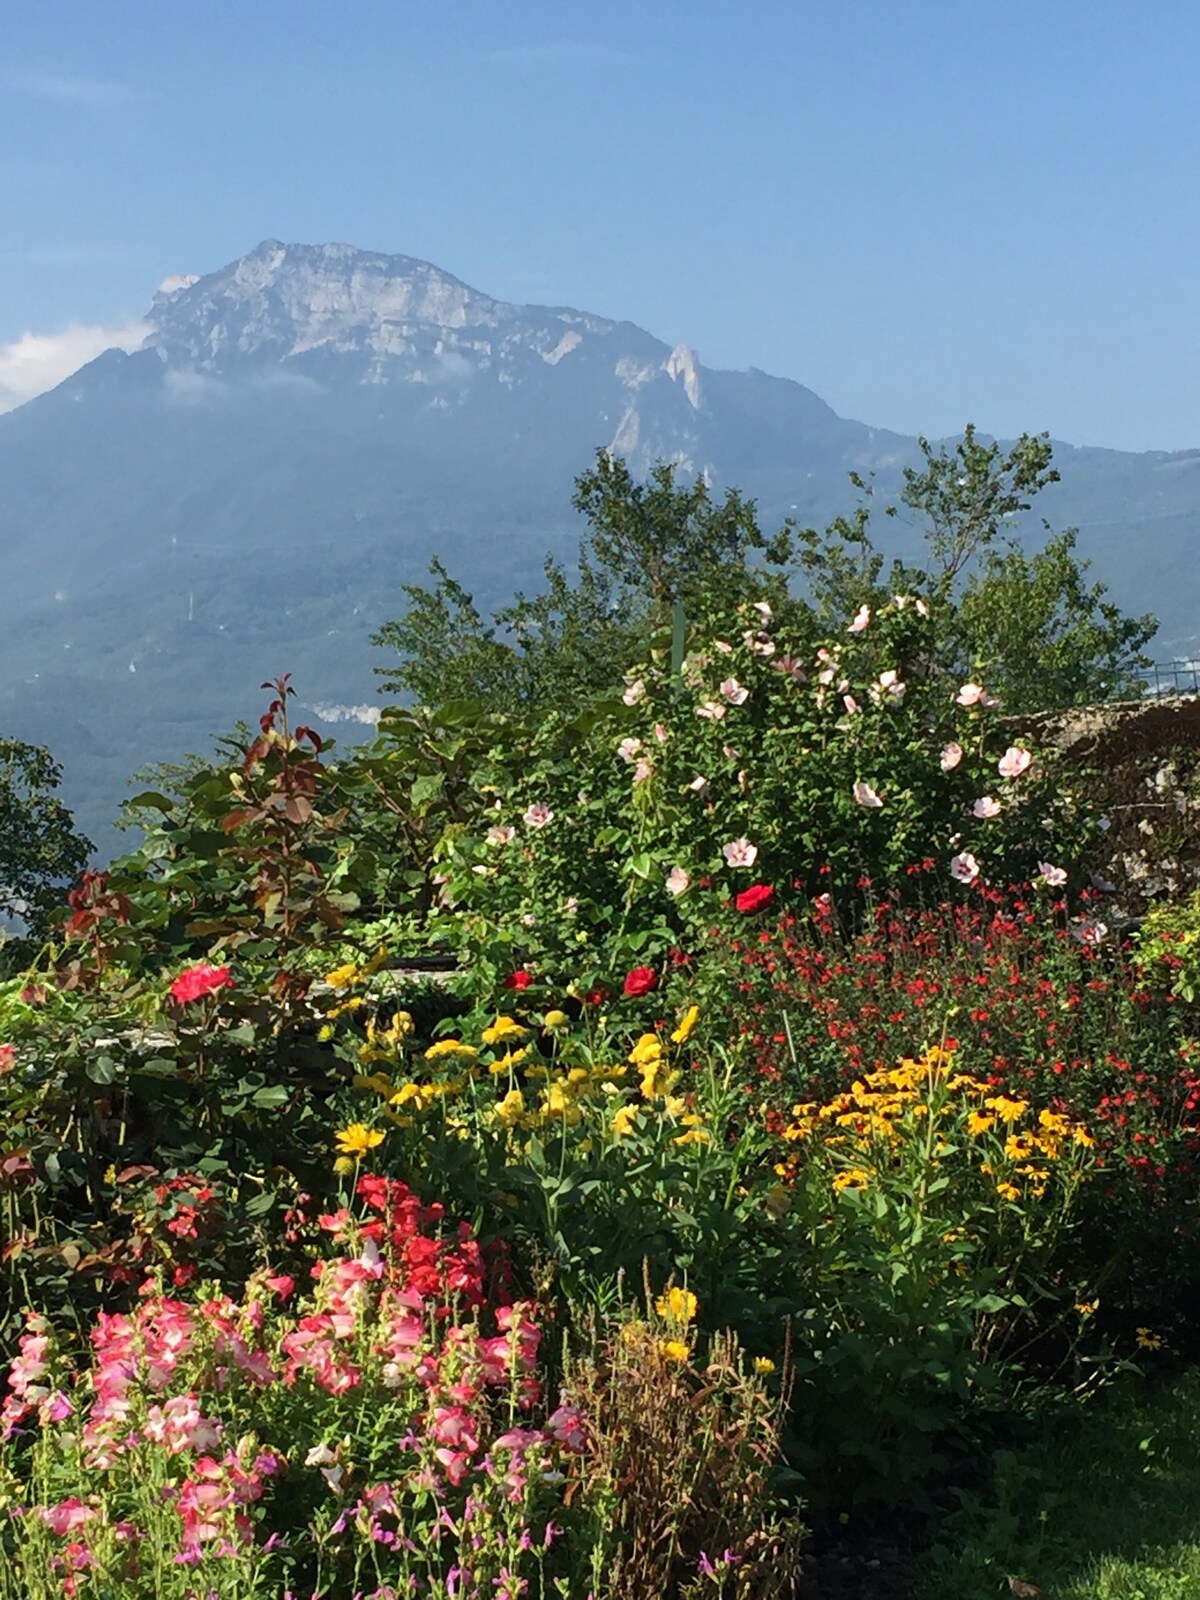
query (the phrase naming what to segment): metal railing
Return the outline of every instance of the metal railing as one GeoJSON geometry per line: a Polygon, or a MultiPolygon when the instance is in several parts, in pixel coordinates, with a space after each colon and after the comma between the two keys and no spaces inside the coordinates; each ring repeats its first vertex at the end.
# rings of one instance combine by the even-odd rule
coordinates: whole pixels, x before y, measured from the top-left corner
{"type": "Polygon", "coordinates": [[[1181,696],[1200,695],[1200,659],[1193,658],[1152,664],[1139,670],[1139,674],[1145,685],[1143,692],[1146,698],[1167,698],[1181,696]]]}

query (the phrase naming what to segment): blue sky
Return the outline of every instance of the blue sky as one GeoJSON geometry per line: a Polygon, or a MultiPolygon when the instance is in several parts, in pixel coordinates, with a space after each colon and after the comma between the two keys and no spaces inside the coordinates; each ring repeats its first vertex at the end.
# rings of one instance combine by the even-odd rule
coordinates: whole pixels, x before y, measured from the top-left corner
{"type": "Polygon", "coordinates": [[[844,414],[908,432],[950,433],[968,420],[997,433],[1047,429],[1064,440],[1129,448],[1200,448],[1200,7],[1191,0],[1006,0],[793,0],[789,3],[538,3],[410,5],[401,0],[209,0],[186,6],[147,0],[4,0],[0,34],[0,382],[12,401],[138,318],[165,275],[213,270],[271,235],[290,241],[341,241],[424,257],[498,297],[565,303],[638,322],[666,340],[692,342],[707,365],[757,366],[804,381],[844,414]]]}

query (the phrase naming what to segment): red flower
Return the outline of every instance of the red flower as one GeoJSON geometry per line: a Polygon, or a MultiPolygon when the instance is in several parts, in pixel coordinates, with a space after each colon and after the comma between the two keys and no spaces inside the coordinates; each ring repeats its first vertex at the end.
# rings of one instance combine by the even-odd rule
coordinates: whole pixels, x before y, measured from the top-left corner
{"type": "Polygon", "coordinates": [[[533,980],[532,976],[528,971],[520,970],[511,974],[504,979],[504,987],[511,990],[525,990],[532,984],[533,980]]]}
{"type": "Polygon", "coordinates": [[[583,998],[584,1005],[597,1006],[602,1005],[606,998],[606,993],[602,987],[596,987],[586,992],[583,998]]]}
{"type": "Polygon", "coordinates": [[[756,884],[745,889],[736,895],[735,904],[739,912],[750,914],[758,911],[770,904],[774,892],[772,886],[764,884],[756,884]]]}
{"type": "Polygon", "coordinates": [[[633,969],[628,973],[624,981],[623,990],[627,996],[640,997],[654,990],[657,984],[657,974],[652,967],[642,966],[633,969]]]}
{"type": "Polygon", "coordinates": [[[181,972],[173,982],[168,991],[171,999],[182,1004],[207,996],[223,988],[234,986],[228,966],[214,967],[204,962],[181,972]]]}

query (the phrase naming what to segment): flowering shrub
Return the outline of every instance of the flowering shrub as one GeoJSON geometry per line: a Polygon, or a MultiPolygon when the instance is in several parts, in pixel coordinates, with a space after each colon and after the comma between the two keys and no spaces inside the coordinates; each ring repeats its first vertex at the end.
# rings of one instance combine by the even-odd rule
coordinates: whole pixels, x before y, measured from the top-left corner
{"type": "Polygon", "coordinates": [[[129,1315],[100,1315],[91,1334],[91,1364],[75,1360],[40,1321],[23,1336],[3,1409],[8,1516],[0,1529],[7,1565],[49,1594],[195,1595],[245,1593],[407,1592],[414,1581],[466,1596],[517,1592],[550,1554],[560,1530],[560,1484],[585,1445],[585,1425],[577,1409],[544,1404],[538,1357],[541,1332],[531,1306],[510,1301],[503,1255],[487,1259],[465,1225],[446,1235],[440,1207],[424,1207],[401,1184],[363,1175],[356,1186],[366,1217],[356,1224],[345,1210],[319,1218],[319,1227],[339,1252],[316,1260],[309,1297],[287,1275],[255,1274],[238,1301],[209,1288],[184,1301],[148,1281],[129,1315]]]}
{"type": "Polygon", "coordinates": [[[1051,753],[998,722],[999,703],[983,683],[950,681],[937,666],[936,617],[919,594],[898,595],[874,612],[865,606],[839,636],[814,636],[811,612],[749,600],[695,620],[681,671],[674,671],[669,641],[660,638],[645,660],[629,665],[625,696],[592,708],[577,725],[547,716],[496,795],[490,824],[446,836],[442,865],[477,984],[488,990],[516,967],[557,981],[610,982],[627,967],[653,972],[672,948],[696,951],[729,909],[748,917],[817,884],[853,901],[865,876],[905,887],[909,863],[931,858],[944,878],[969,887],[1075,861],[1093,821],[1083,784],[1065,785],[1051,753]]]}

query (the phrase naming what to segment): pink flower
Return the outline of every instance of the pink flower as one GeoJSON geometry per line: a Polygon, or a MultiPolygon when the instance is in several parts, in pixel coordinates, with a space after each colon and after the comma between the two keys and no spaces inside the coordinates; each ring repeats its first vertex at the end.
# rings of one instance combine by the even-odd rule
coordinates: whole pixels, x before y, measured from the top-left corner
{"type": "Polygon", "coordinates": [[[743,635],[743,641],[752,653],[767,659],[775,653],[776,645],[766,632],[750,630],[743,635]]]}
{"type": "Polygon", "coordinates": [[[630,736],[622,739],[617,748],[617,752],[621,759],[628,763],[634,762],[642,748],[642,742],[640,738],[630,736]]]}
{"type": "Polygon", "coordinates": [[[999,760],[998,769],[1001,776],[1007,778],[1016,778],[1023,774],[1028,768],[1032,759],[1031,753],[1022,747],[1010,746],[999,760]]]}
{"type": "Polygon", "coordinates": [[[1002,809],[998,801],[990,795],[985,795],[975,800],[972,807],[973,816],[982,820],[993,818],[998,815],[1002,809]]]}
{"type": "Polygon", "coordinates": [[[867,628],[871,620],[871,608],[865,603],[860,608],[852,622],[848,627],[847,631],[855,635],[863,633],[867,628]]]}
{"type": "Polygon", "coordinates": [[[771,664],[773,670],[778,671],[786,675],[796,682],[803,682],[806,678],[806,672],[801,662],[791,655],[786,654],[776,658],[771,664]]]}
{"type": "Polygon", "coordinates": [[[669,732],[666,726],[661,723],[656,723],[653,729],[653,733],[657,742],[661,743],[665,743],[669,736],[669,732]]]}
{"type": "Polygon", "coordinates": [[[854,785],[853,796],[856,803],[864,808],[881,808],[884,802],[869,783],[859,780],[854,785]]]}
{"type": "Polygon", "coordinates": [[[577,1407],[562,1404],[547,1420],[547,1429],[562,1447],[574,1453],[582,1452],[586,1448],[587,1439],[585,1419],[577,1407]]]}
{"type": "Polygon", "coordinates": [[[40,1514],[45,1525],[59,1537],[66,1537],[79,1529],[96,1514],[94,1509],[84,1504],[78,1497],[72,1496],[50,1507],[42,1508],[40,1514]]]}
{"type": "Polygon", "coordinates": [[[961,686],[956,697],[956,703],[963,708],[969,708],[984,702],[987,693],[982,686],[972,682],[969,682],[961,686]]]}
{"type": "Polygon", "coordinates": [[[1093,947],[1099,945],[1107,935],[1108,927],[1104,922],[1093,917],[1080,917],[1071,926],[1071,936],[1084,945],[1093,947]]]}
{"type": "Polygon", "coordinates": [[[515,836],[515,827],[508,825],[493,825],[487,831],[486,837],[488,842],[501,845],[509,844],[515,836]]]}
{"type": "Polygon", "coordinates": [[[171,999],[182,1004],[207,996],[227,987],[234,987],[228,966],[215,967],[205,963],[200,963],[180,973],[171,984],[168,992],[171,999]]]}
{"type": "Polygon", "coordinates": [[[843,696],[843,703],[847,712],[852,715],[857,714],[861,711],[858,703],[852,695],[847,694],[843,696]]]}
{"type": "Polygon", "coordinates": [[[730,842],[723,846],[722,853],[728,866],[733,867],[751,867],[757,858],[758,848],[743,837],[730,842]]]}
{"type": "Polygon", "coordinates": [[[721,701],[708,700],[701,703],[696,709],[697,716],[707,720],[719,720],[725,717],[727,707],[721,701]]]}
{"type": "Polygon", "coordinates": [[[952,857],[949,864],[951,875],[957,880],[965,884],[972,884],[978,879],[980,871],[979,865],[975,857],[969,852],[962,852],[952,857]]]}
{"type": "Polygon", "coordinates": [[[649,758],[643,757],[636,762],[632,776],[632,782],[636,784],[647,781],[653,773],[653,763],[649,758]]]}
{"type": "Polygon", "coordinates": [[[1038,868],[1041,881],[1049,887],[1060,888],[1067,884],[1067,872],[1060,867],[1041,861],[1038,868]]]}
{"type": "Polygon", "coordinates": [[[690,877],[686,870],[679,866],[674,866],[666,877],[666,891],[674,897],[678,897],[686,892],[690,884],[690,877]]]}
{"type": "Polygon", "coordinates": [[[714,647],[718,652],[727,654],[732,653],[733,648],[731,644],[723,640],[714,640],[714,647]]]}
{"type": "Polygon", "coordinates": [[[646,696],[646,686],[643,680],[637,679],[627,685],[621,697],[626,705],[632,707],[641,702],[646,696]]]}
{"type": "Polygon", "coordinates": [[[722,681],[719,687],[719,691],[729,704],[736,706],[744,703],[749,695],[749,690],[738,682],[733,676],[722,681]]]}
{"type": "Polygon", "coordinates": [[[963,758],[963,749],[957,742],[946,743],[941,752],[940,763],[942,770],[949,771],[957,767],[963,758]]]}
{"type": "Polygon", "coordinates": [[[695,793],[703,793],[708,787],[708,779],[700,774],[696,774],[692,781],[687,786],[689,790],[695,793]]]}
{"type": "Polygon", "coordinates": [[[539,829],[544,827],[554,820],[555,813],[548,805],[542,802],[535,802],[528,807],[523,815],[523,819],[528,827],[539,829]]]}
{"type": "Polygon", "coordinates": [[[907,691],[907,684],[900,680],[896,669],[888,669],[881,673],[877,683],[871,687],[871,697],[876,704],[891,701],[898,705],[902,703],[907,691]]]}

